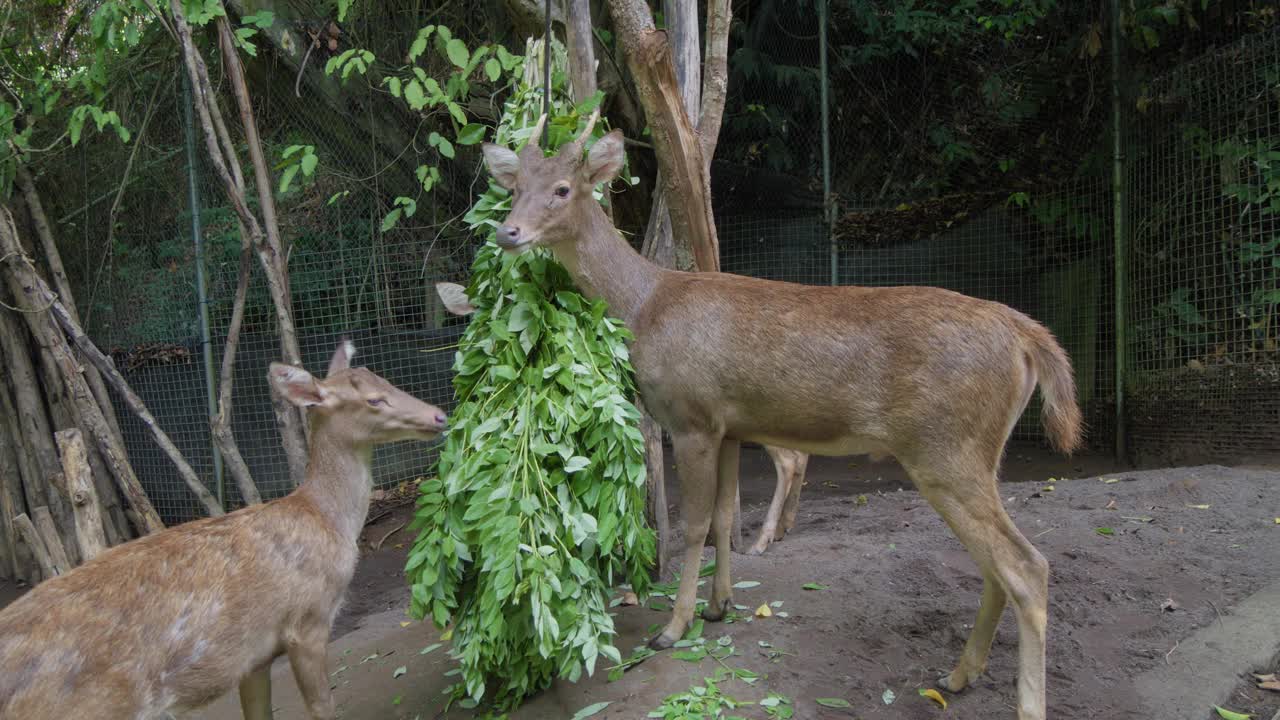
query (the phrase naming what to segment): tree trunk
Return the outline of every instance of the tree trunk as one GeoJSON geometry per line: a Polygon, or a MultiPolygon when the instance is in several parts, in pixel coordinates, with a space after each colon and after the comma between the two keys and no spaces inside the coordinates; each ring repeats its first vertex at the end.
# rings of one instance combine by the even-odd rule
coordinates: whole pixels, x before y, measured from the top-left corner
{"type": "Polygon", "coordinates": [[[718,243],[711,211],[708,164],[703,158],[701,142],[688,115],[665,34],[655,30],[648,5],[638,0],[609,0],[620,46],[623,48],[648,120],[659,168],[660,185],[667,198],[679,198],[679,202],[669,205],[674,237],[688,238],[697,269],[718,270],[718,243]]]}
{"type": "Polygon", "coordinates": [[[57,443],[62,454],[62,462],[75,518],[76,535],[80,550],[81,562],[87,562],[105,550],[107,545],[101,509],[92,479],[85,446],[81,432],[76,427],[56,433],[57,443]]]}
{"type": "MultiPolygon", "coordinates": [[[[161,530],[164,526],[128,462],[121,445],[107,423],[82,374],[82,369],[47,310],[58,303],[21,250],[12,218],[6,209],[0,207],[0,258],[4,258],[4,269],[13,298],[37,343],[51,353],[68,391],[79,420],[78,424],[92,435],[127,501],[135,511],[142,524],[138,531],[145,533],[161,530]]],[[[52,448],[53,439],[46,424],[43,434],[27,436],[52,448]]],[[[53,474],[61,479],[61,465],[54,450],[52,456],[53,474]]],[[[42,465],[51,460],[45,457],[40,460],[42,465]]],[[[66,487],[60,479],[56,485],[66,487]]]]}
{"type": "Polygon", "coordinates": [[[568,64],[574,102],[580,104],[593,95],[597,91],[596,66],[590,4],[590,0],[567,0],[567,9],[566,42],[568,53],[568,64]]]}
{"type": "MultiPolygon", "coordinates": [[[[21,191],[29,214],[41,245],[53,288],[76,322],[80,322],[71,288],[46,214],[34,181],[25,166],[18,164],[16,171],[15,181],[21,191]]],[[[105,385],[95,369],[87,368],[86,375],[89,385],[109,425],[123,444],[123,436],[105,385]]]]}
{"type": "Polygon", "coordinates": [[[242,231],[242,246],[238,279],[231,318],[228,326],[220,372],[218,407],[218,412],[211,425],[211,433],[223,456],[224,466],[232,475],[246,504],[256,504],[262,502],[260,493],[240,452],[231,427],[233,397],[234,365],[245,310],[248,287],[252,269],[253,251],[242,231]]]}
{"type": "MultiPolygon", "coordinates": [[[[254,172],[266,243],[259,246],[259,255],[275,307],[283,359],[286,363],[301,367],[302,361],[293,318],[287,266],[287,250],[279,232],[273,195],[274,185],[263,151],[243,70],[229,24],[224,17],[217,20],[222,56],[239,111],[246,143],[254,172]]],[[[293,484],[300,484],[305,473],[307,454],[307,425],[300,410],[273,391],[271,395],[293,484]]]]}

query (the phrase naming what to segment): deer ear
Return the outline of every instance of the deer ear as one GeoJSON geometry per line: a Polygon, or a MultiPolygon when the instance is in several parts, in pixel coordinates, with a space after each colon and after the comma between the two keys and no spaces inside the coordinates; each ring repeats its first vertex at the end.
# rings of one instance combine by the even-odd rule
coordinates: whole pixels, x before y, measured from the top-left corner
{"type": "Polygon", "coordinates": [[[327,392],[318,383],[312,375],[303,369],[280,363],[270,363],[269,379],[272,386],[281,396],[296,406],[303,408],[322,404],[328,397],[327,392]]]}
{"type": "Polygon", "coordinates": [[[348,369],[356,351],[354,344],[349,340],[344,338],[338,345],[330,361],[326,375],[331,376],[340,371],[348,369]]]}
{"type": "Polygon", "coordinates": [[[586,178],[592,187],[600,183],[613,180],[624,164],[624,151],[623,136],[620,130],[613,130],[605,135],[596,142],[589,151],[583,170],[586,178]]]}
{"type": "Polygon", "coordinates": [[[519,159],[516,153],[504,147],[487,142],[482,144],[482,151],[488,170],[497,181],[499,185],[509,190],[514,190],[519,169],[519,159]]]}
{"type": "Polygon", "coordinates": [[[461,285],[454,283],[440,282],[436,284],[436,289],[447,310],[455,315],[464,316],[472,314],[475,310],[461,285]]]}

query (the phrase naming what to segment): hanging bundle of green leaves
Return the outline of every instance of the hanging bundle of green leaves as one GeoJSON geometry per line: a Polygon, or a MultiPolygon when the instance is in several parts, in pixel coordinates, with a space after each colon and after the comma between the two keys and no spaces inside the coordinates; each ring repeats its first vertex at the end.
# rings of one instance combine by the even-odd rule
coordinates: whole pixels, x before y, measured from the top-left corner
{"type": "MultiPolygon", "coordinates": [[[[486,240],[476,255],[467,292],[475,311],[456,355],[454,386],[458,401],[435,479],[422,484],[413,526],[419,532],[405,569],[412,589],[412,615],[431,618],[441,629],[452,623],[453,654],[461,663],[462,680],[452,694],[469,705],[484,698],[499,708],[510,708],[558,677],[574,680],[594,672],[599,655],[620,663],[609,609],[611,588],[625,582],[644,595],[656,542],[644,519],[645,489],[644,447],[633,402],[633,374],[626,343],[631,337],[620,322],[607,317],[605,305],[579,295],[566,271],[542,249],[511,257],[493,243],[493,229],[510,209],[509,192],[491,183],[465,219],[486,240]]],[[[496,130],[496,142],[516,147],[527,140],[541,110],[542,97],[531,57],[496,130]]],[[[576,107],[564,98],[564,87],[555,87],[545,135],[552,150],[579,133],[600,97],[576,107]]],[[[563,84],[564,52],[556,47],[554,76],[563,84]]]]}

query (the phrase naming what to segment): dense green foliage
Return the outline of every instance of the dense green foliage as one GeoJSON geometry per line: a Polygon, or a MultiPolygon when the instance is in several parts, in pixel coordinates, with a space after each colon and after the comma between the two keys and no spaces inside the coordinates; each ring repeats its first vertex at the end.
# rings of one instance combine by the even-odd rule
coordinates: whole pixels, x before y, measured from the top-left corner
{"type": "MultiPolygon", "coordinates": [[[[462,662],[462,680],[455,693],[509,707],[559,676],[573,679],[595,670],[600,655],[620,663],[609,608],[610,587],[627,582],[643,594],[655,550],[654,535],[644,522],[644,457],[624,326],[608,317],[603,302],[590,302],[575,291],[569,275],[543,250],[510,257],[492,243],[492,224],[509,210],[509,193],[491,184],[466,219],[486,240],[474,260],[468,294],[476,310],[458,348],[454,384],[458,402],[435,478],[422,486],[413,527],[419,532],[405,569],[412,587],[412,615],[431,618],[440,628],[453,623],[454,654],[462,662]]],[[[513,97],[496,134],[499,142],[527,138],[539,96],[527,86],[513,97]]],[[[581,108],[558,101],[548,135],[553,147],[576,131],[598,99],[581,108]]]]}

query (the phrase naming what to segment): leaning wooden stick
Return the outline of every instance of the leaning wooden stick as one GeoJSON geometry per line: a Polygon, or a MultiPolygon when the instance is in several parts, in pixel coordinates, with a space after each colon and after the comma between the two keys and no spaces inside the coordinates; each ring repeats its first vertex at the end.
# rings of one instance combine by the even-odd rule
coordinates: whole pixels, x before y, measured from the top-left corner
{"type": "Polygon", "coordinates": [[[76,427],[55,433],[62,460],[68,493],[75,519],[76,535],[80,548],[82,563],[90,560],[108,547],[98,498],[87,459],[87,453],[81,432],[76,427]]]}

